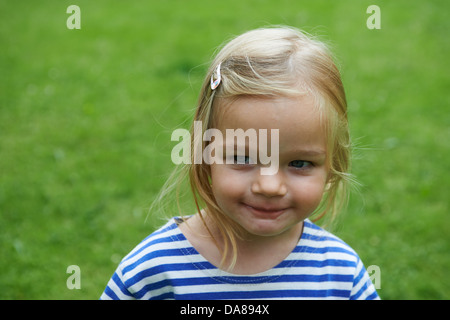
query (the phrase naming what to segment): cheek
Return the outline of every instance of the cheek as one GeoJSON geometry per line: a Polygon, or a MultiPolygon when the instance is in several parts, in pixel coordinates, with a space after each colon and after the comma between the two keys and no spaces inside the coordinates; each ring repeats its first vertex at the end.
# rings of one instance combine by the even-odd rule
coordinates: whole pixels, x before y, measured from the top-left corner
{"type": "Polygon", "coordinates": [[[296,201],[299,205],[305,209],[314,210],[319,205],[324,193],[325,182],[321,180],[312,180],[310,181],[302,181],[302,183],[297,183],[294,189],[295,190],[293,195],[296,201]]]}
{"type": "Polygon", "coordinates": [[[220,203],[221,201],[235,199],[241,197],[245,192],[245,184],[244,180],[242,176],[238,176],[233,170],[228,169],[224,166],[218,165],[211,165],[211,176],[212,190],[216,200],[220,203]]]}

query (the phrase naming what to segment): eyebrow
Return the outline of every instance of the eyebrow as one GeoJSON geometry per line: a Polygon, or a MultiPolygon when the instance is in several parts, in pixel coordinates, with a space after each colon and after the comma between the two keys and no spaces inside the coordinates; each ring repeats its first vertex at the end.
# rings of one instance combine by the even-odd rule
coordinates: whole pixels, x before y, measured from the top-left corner
{"type": "MultiPolygon", "coordinates": [[[[325,155],[328,153],[324,150],[320,149],[298,149],[292,148],[294,149],[289,149],[284,152],[289,153],[293,153],[311,156],[320,156],[325,155]]],[[[235,143],[232,142],[228,144],[226,140],[222,145],[224,149],[228,146],[234,146],[235,151],[238,147],[245,149],[245,150],[249,150],[249,147],[247,143],[243,144],[235,143]]]]}
{"type": "MultiPolygon", "coordinates": [[[[312,149],[302,149],[292,148],[294,149],[289,149],[284,151],[283,153],[288,154],[294,154],[299,156],[312,157],[326,157],[327,155],[327,151],[319,148],[315,149],[311,148],[312,149]]],[[[234,151],[237,151],[239,147],[247,152],[251,151],[247,143],[243,144],[235,143],[227,141],[223,141],[225,142],[222,145],[224,151],[224,153],[227,146],[234,146],[234,151]]],[[[279,151],[279,155],[281,155],[282,151],[280,149],[279,151]]],[[[257,148],[255,152],[259,152],[259,148],[257,148]]]]}
{"type": "Polygon", "coordinates": [[[295,149],[287,151],[290,153],[296,154],[304,156],[311,156],[313,157],[326,156],[326,152],[325,150],[317,149],[295,149]]]}

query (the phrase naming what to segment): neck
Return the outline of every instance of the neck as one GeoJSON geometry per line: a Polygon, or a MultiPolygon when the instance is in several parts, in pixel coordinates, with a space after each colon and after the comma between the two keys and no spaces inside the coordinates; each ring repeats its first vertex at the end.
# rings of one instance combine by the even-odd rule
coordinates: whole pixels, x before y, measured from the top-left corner
{"type": "MultiPolygon", "coordinates": [[[[233,248],[229,245],[229,249],[223,265],[226,269],[230,264],[234,265],[231,272],[238,274],[249,274],[262,272],[274,267],[287,257],[297,245],[303,230],[303,221],[277,235],[265,236],[255,235],[247,232],[241,228],[237,230],[240,236],[235,237],[236,249],[236,260],[233,264],[234,256],[233,248]]],[[[211,239],[215,244],[218,253],[224,253],[225,243],[222,234],[212,218],[205,214],[203,228],[204,234],[209,230],[214,239],[211,239]]]]}

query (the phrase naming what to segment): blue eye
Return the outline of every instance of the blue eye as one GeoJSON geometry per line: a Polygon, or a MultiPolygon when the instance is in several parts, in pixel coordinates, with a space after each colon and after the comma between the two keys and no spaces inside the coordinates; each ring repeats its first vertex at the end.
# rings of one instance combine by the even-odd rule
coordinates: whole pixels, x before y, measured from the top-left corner
{"type": "Polygon", "coordinates": [[[235,155],[234,158],[234,163],[237,164],[255,164],[249,156],[239,156],[235,155]]]}
{"type": "Polygon", "coordinates": [[[312,163],[308,161],[300,160],[294,160],[289,163],[289,166],[291,166],[295,168],[302,169],[308,168],[308,167],[312,166],[312,163]]]}

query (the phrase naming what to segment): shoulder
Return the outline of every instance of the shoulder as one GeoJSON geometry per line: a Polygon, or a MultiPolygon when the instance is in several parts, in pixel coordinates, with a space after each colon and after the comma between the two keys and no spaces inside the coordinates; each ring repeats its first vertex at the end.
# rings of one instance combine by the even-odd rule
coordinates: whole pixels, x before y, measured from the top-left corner
{"type": "Polygon", "coordinates": [[[310,246],[321,248],[328,248],[337,252],[341,252],[347,254],[348,256],[358,258],[358,256],[354,249],[340,238],[315,224],[308,219],[303,222],[304,224],[303,233],[301,238],[304,242],[310,246]]]}
{"type": "Polygon", "coordinates": [[[303,231],[298,248],[299,251],[309,253],[311,258],[317,261],[318,266],[323,267],[344,267],[353,269],[356,268],[360,260],[356,252],[346,243],[341,239],[335,235],[311,222],[310,220],[305,220],[304,223],[303,231]]]}
{"type": "Polygon", "coordinates": [[[350,299],[379,299],[378,295],[358,254],[346,243],[338,237],[309,221],[305,219],[304,226],[304,230],[302,236],[303,246],[310,248],[308,252],[317,253],[314,257],[322,256],[318,260],[317,266],[323,266],[335,268],[333,272],[339,271],[343,274],[347,274],[352,277],[352,286],[350,299]]]}
{"type": "Polygon", "coordinates": [[[123,260],[129,259],[143,250],[148,247],[160,243],[171,242],[172,238],[177,232],[177,226],[176,222],[173,218],[168,221],[161,227],[153,232],[149,235],[143,240],[126,256],[125,256],[123,260]]]}
{"type": "Polygon", "coordinates": [[[162,266],[170,265],[179,262],[181,257],[189,254],[189,244],[179,229],[174,217],[170,221],[147,237],[132,250],[129,254],[124,257],[119,265],[119,268],[124,281],[128,281],[131,283],[139,279],[148,277],[149,275],[159,273],[162,266]]]}
{"type": "Polygon", "coordinates": [[[125,299],[142,298],[149,290],[148,285],[151,283],[157,283],[164,280],[162,274],[165,270],[165,266],[172,266],[178,263],[182,255],[189,254],[189,248],[186,241],[178,227],[175,218],[173,218],[160,228],[152,233],[140,243],[127,255],[123,258],[109,282],[102,297],[105,299],[125,299]]]}
{"type": "Polygon", "coordinates": [[[120,264],[124,270],[141,262],[153,259],[164,254],[178,246],[174,244],[185,240],[177,226],[176,218],[171,218],[168,222],[141,241],[132,251],[123,258],[120,264]]]}

